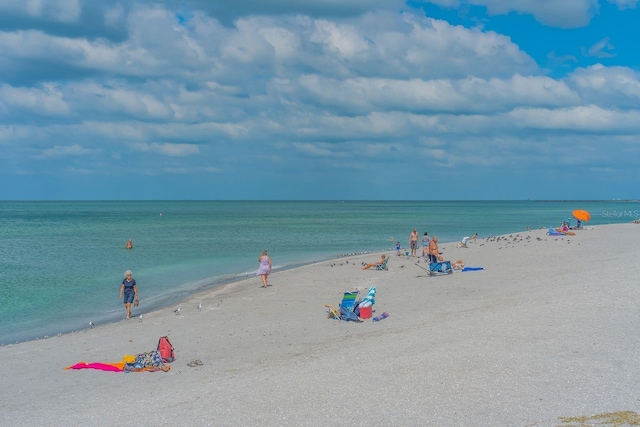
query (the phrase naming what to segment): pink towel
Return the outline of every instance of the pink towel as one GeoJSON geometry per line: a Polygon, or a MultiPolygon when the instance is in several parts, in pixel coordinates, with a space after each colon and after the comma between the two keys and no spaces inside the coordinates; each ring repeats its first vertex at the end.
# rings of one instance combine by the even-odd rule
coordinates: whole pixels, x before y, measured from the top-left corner
{"type": "Polygon", "coordinates": [[[109,364],[96,362],[92,363],[80,362],[72,366],[65,368],[66,369],[72,369],[76,370],[81,369],[94,369],[106,371],[117,372],[121,372],[124,370],[118,366],[113,366],[116,364],[109,364]]]}

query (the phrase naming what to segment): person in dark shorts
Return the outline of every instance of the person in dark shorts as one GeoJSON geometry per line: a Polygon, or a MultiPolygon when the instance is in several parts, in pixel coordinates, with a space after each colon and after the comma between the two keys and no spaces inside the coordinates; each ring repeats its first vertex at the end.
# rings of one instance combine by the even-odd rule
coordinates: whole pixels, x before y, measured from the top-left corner
{"type": "Polygon", "coordinates": [[[131,304],[139,301],[138,297],[138,293],[136,281],[132,277],[132,272],[128,269],[125,273],[125,278],[122,282],[120,290],[120,298],[122,299],[126,309],[126,319],[131,319],[131,304]]]}
{"type": "Polygon", "coordinates": [[[443,258],[439,255],[439,251],[437,243],[438,241],[438,237],[434,236],[430,242],[429,249],[429,262],[432,263],[436,263],[443,260],[443,258]]]}

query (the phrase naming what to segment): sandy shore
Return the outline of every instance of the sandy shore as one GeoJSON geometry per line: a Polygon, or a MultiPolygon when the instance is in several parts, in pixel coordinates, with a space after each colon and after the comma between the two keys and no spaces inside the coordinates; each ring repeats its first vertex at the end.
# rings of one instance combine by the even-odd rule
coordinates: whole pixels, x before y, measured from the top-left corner
{"type": "Polygon", "coordinates": [[[426,263],[397,256],[390,250],[389,271],[360,270],[361,262],[379,260],[378,254],[354,256],[271,274],[269,289],[262,289],[260,279],[253,278],[196,296],[180,304],[180,316],[172,313],[177,306],[144,315],[142,323],[137,319],[52,338],[1,347],[0,426],[120,425],[343,426],[561,426],[563,418],[576,417],[572,425],[605,425],[593,415],[615,413],[626,418],[640,412],[640,336],[639,225],[623,223],[578,231],[571,237],[545,236],[546,230],[527,231],[491,239],[479,239],[466,250],[449,243],[440,246],[448,260],[466,259],[468,265],[486,270],[426,278],[426,263]],[[154,350],[161,335],[169,335],[178,356],[168,373],[113,373],[90,370],[62,370],[78,362],[117,362],[125,355],[154,350]],[[374,315],[387,311],[391,317],[380,322],[351,323],[327,319],[323,303],[338,304],[344,290],[359,289],[364,295],[372,284],[378,288],[374,315]],[[199,358],[204,365],[190,368],[188,362],[199,358]]]}

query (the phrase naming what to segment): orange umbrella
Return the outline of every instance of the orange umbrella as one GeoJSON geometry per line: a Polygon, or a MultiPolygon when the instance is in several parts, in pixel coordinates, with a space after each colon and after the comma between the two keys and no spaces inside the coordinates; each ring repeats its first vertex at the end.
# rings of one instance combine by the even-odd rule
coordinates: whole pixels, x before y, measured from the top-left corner
{"type": "Polygon", "coordinates": [[[588,211],[582,210],[574,210],[572,213],[575,218],[582,221],[589,221],[590,219],[590,214],[588,211]]]}

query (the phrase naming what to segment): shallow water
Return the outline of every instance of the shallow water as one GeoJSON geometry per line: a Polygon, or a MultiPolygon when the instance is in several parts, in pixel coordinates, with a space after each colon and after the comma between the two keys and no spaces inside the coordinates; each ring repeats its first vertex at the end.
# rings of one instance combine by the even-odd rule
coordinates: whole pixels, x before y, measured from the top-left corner
{"type": "Polygon", "coordinates": [[[263,249],[267,249],[276,269],[318,261],[358,252],[393,249],[392,236],[406,246],[411,229],[439,236],[441,242],[451,242],[476,233],[481,237],[542,227],[557,226],[576,209],[586,209],[593,215],[588,225],[627,222],[640,218],[640,204],[633,202],[599,202],[465,201],[461,202],[399,201],[137,201],[133,202],[0,202],[0,303],[1,345],[85,328],[90,320],[97,324],[123,319],[124,310],[118,294],[124,271],[131,268],[138,283],[142,303],[136,314],[174,303],[190,293],[252,275],[258,267],[258,257],[263,249]],[[124,246],[128,239],[133,239],[134,249],[126,250],[124,246]]]}

